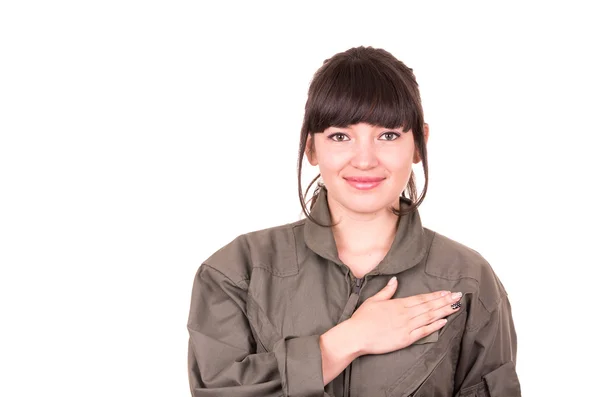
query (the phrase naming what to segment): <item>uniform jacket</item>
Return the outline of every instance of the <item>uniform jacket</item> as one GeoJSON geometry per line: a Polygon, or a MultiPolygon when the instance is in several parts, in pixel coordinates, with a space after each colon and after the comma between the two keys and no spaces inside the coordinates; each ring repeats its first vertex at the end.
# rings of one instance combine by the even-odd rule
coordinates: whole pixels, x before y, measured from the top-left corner
{"type": "MultiPolygon", "coordinates": [[[[189,353],[188,368],[191,393],[193,397],[277,397],[282,396],[375,397],[442,396],[455,397],[508,397],[521,395],[516,369],[516,336],[506,291],[487,261],[476,251],[422,226],[418,212],[400,217],[396,236],[388,254],[373,270],[357,280],[339,258],[331,229],[319,226],[308,219],[239,236],[201,264],[194,279],[188,325],[189,335],[189,353]],[[360,356],[327,386],[323,384],[319,336],[337,324],[348,319],[366,299],[381,290],[394,274],[399,279],[395,298],[442,290],[463,291],[462,308],[448,317],[448,322],[438,331],[405,348],[385,354],[360,356]]],[[[330,222],[326,191],[323,187],[311,212],[314,218],[326,224],[330,222]]],[[[401,198],[401,205],[407,205],[407,200],[401,198]]]]}

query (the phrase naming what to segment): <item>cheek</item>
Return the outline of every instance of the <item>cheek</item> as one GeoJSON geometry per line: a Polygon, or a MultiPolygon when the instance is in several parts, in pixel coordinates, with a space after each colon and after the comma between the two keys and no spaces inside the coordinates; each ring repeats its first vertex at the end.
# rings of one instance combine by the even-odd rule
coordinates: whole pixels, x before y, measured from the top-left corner
{"type": "Polygon", "coordinates": [[[380,162],[389,172],[394,173],[404,173],[412,171],[413,155],[412,151],[406,150],[393,150],[395,151],[382,152],[379,158],[380,162]]]}
{"type": "Polygon", "coordinates": [[[320,169],[322,175],[335,173],[339,172],[345,168],[349,163],[351,159],[351,154],[343,151],[321,151],[317,156],[320,169]]]}

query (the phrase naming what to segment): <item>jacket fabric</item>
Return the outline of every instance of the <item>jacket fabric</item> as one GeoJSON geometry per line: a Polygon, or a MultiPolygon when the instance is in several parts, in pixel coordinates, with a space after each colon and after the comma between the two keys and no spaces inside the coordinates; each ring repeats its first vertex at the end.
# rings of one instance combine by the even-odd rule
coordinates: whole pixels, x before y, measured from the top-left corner
{"type": "MultiPolygon", "coordinates": [[[[502,284],[486,260],[476,251],[422,226],[418,212],[400,217],[394,242],[385,258],[370,272],[360,279],[355,278],[348,267],[339,259],[332,231],[307,219],[293,223],[241,235],[209,257],[199,268],[194,279],[188,324],[189,336],[188,371],[191,393],[195,397],[277,397],[281,396],[376,397],[440,396],[457,397],[508,397],[521,395],[515,366],[517,341],[507,294],[502,284]],[[439,330],[407,347],[390,353],[357,357],[335,380],[324,386],[319,336],[337,324],[348,319],[366,299],[381,290],[392,276],[397,276],[398,284],[394,299],[441,290],[463,291],[462,308],[448,317],[448,322],[439,330]]],[[[330,222],[327,192],[323,187],[310,214],[325,225],[330,222]]],[[[404,207],[409,202],[402,197],[400,204],[404,207]]]]}

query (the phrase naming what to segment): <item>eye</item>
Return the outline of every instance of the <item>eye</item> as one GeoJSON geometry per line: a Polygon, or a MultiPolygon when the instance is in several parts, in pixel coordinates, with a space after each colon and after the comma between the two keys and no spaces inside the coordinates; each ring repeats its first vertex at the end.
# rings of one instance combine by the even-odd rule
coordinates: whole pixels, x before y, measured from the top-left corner
{"type": "Polygon", "coordinates": [[[349,138],[346,134],[342,133],[335,133],[330,135],[329,134],[328,138],[336,142],[339,142],[349,140],[349,138]]]}
{"type": "Polygon", "coordinates": [[[389,131],[384,133],[379,137],[382,139],[386,141],[392,141],[397,139],[400,138],[400,134],[399,134],[395,132],[389,132],[389,131]]]}

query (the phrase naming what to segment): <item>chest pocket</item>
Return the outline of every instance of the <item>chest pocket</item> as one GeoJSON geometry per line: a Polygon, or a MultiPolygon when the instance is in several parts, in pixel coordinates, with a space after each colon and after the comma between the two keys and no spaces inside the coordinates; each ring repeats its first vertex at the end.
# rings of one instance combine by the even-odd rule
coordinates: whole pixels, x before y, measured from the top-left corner
{"type": "Polygon", "coordinates": [[[437,330],[429,335],[414,342],[413,344],[422,344],[433,343],[438,341],[439,337],[440,330],[437,330]]]}
{"type": "Polygon", "coordinates": [[[512,362],[508,362],[483,377],[483,381],[466,389],[461,390],[459,397],[487,397],[516,396],[521,396],[520,384],[516,373],[515,364],[512,362]]]}
{"type": "Polygon", "coordinates": [[[466,311],[461,311],[450,317],[446,326],[436,333],[430,335],[431,339],[427,342],[427,337],[416,342],[427,348],[416,360],[413,365],[391,384],[386,390],[386,397],[421,397],[438,395],[443,396],[451,396],[453,391],[454,368],[456,359],[458,355],[460,346],[460,337],[466,321],[466,311]]]}

